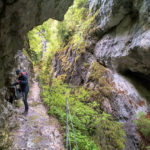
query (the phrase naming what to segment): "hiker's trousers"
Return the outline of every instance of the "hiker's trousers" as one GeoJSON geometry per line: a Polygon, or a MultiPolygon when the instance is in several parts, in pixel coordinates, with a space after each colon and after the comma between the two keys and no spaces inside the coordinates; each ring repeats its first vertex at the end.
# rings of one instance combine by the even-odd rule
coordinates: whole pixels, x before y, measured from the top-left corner
{"type": "Polygon", "coordinates": [[[24,101],[25,112],[28,112],[28,105],[27,98],[29,90],[29,89],[28,85],[25,90],[26,91],[21,92],[23,93],[23,103],[24,101]]]}

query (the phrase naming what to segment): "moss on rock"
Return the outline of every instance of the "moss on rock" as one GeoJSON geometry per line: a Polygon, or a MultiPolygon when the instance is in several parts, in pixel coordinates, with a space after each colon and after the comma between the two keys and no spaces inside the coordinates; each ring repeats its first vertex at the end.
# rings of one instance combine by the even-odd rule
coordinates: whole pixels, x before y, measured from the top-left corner
{"type": "Polygon", "coordinates": [[[108,73],[105,67],[100,64],[99,63],[95,61],[92,65],[90,71],[90,73],[88,77],[88,82],[90,81],[94,83],[94,86],[96,90],[95,91],[91,91],[91,95],[95,97],[96,95],[100,95],[102,99],[102,96],[110,98],[112,90],[112,88],[108,80],[108,73]]]}
{"type": "Polygon", "coordinates": [[[3,129],[3,131],[1,128],[0,133],[0,149],[4,150],[9,149],[7,148],[11,145],[12,141],[11,140],[13,139],[9,139],[9,131],[7,129],[3,129]]]}

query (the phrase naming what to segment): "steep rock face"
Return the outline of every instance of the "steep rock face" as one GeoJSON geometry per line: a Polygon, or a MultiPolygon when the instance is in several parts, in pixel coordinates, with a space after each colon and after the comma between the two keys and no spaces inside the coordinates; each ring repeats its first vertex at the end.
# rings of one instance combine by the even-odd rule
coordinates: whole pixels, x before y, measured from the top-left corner
{"type": "Polygon", "coordinates": [[[11,73],[10,71],[10,75],[7,75],[11,78],[7,79],[11,81],[11,82],[15,82],[13,81],[17,79],[15,78],[12,77],[16,77],[16,69],[20,69],[24,72],[27,72],[28,73],[29,81],[30,85],[32,83],[32,79],[34,76],[32,62],[31,63],[27,56],[25,56],[25,55],[20,49],[15,56],[14,59],[15,59],[14,62],[14,67],[12,71],[11,73]]]}
{"type": "Polygon", "coordinates": [[[9,131],[17,126],[16,119],[15,115],[16,113],[13,108],[12,105],[11,105],[6,101],[1,100],[4,99],[5,91],[6,89],[4,88],[0,90],[0,94],[1,92],[0,97],[1,97],[0,102],[1,106],[0,104],[0,115],[1,113],[0,118],[0,149],[7,149],[11,143],[12,139],[9,139],[9,131]]]}
{"type": "Polygon", "coordinates": [[[106,14],[104,17],[101,12],[98,17],[102,19],[103,19],[98,26],[104,33],[102,38],[100,39],[96,45],[95,49],[93,51],[96,57],[99,61],[101,63],[106,66],[118,71],[121,72],[128,70],[132,72],[137,72],[146,76],[149,76],[150,64],[149,57],[150,59],[150,42],[149,44],[150,38],[150,25],[149,27],[150,19],[149,11],[150,7],[150,0],[132,1],[128,0],[128,1],[124,3],[122,2],[122,5],[118,5],[121,3],[117,3],[117,0],[115,0],[113,5],[108,4],[108,2],[107,2],[103,5],[100,7],[100,11],[106,5],[111,12],[112,17],[111,18],[109,11],[108,13],[107,9],[102,12],[106,14]],[[127,7],[126,11],[121,7],[125,8],[129,3],[131,7],[127,7]],[[113,12],[113,7],[117,8],[115,12],[113,12]],[[114,17],[118,19],[116,21],[114,17]],[[124,13],[120,12],[123,11],[124,13]]]}
{"type": "Polygon", "coordinates": [[[113,93],[112,101],[110,101],[112,108],[119,117],[118,113],[123,115],[125,120],[125,128],[127,135],[127,140],[126,149],[138,149],[138,145],[139,137],[137,136],[134,124],[130,122],[139,111],[148,112],[149,100],[150,91],[149,93],[150,61],[149,62],[150,54],[150,0],[139,0],[141,1],[133,0],[129,0],[121,1],[115,0],[109,1],[105,0],[103,1],[91,1],[90,6],[95,12],[96,8],[99,12],[97,19],[96,28],[96,32],[97,39],[92,46],[92,49],[90,50],[101,64],[111,69],[113,78],[112,79],[115,84],[115,89],[119,92],[113,93]],[[130,78],[130,82],[132,79],[134,82],[129,83],[127,79],[113,72],[118,72],[130,78]],[[142,87],[137,93],[137,91],[133,85],[137,86],[136,88],[139,89],[138,87],[142,87]],[[145,98],[141,97],[141,93],[143,97],[145,98]]]}
{"type": "Polygon", "coordinates": [[[136,128],[132,121],[135,119],[136,114],[142,111],[146,113],[148,111],[147,104],[146,100],[140,96],[134,86],[126,80],[120,75],[100,65],[92,54],[88,52],[83,53],[77,53],[75,49],[74,51],[71,44],[64,52],[59,53],[55,54],[53,62],[53,66],[55,74],[54,76],[65,75],[65,82],[70,83],[76,85],[82,85],[86,88],[93,90],[93,95],[90,101],[96,100],[100,105],[100,109],[107,113],[111,114],[119,121],[124,123],[124,128],[126,132],[127,136],[126,143],[126,149],[138,150],[139,148],[140,138],[136,132],[136,128]]]}
{"type": "Polygon", "coordinates": [[[55,72],[55,76],[65,74],[65,80],[66,82],[78,85],[82,85],[91,89],[98,92],[96,99],[103,97],[103,99],[100,103],[101,109],[105,112],[111,114],[119,121],[124,122],[124,128],[126,132],[127,136],[126,141],[126,150],[133,149],[131,150],[136,150],[140,149],[139,144],[141,139],[139,135],[137,134],[135,125],[132,121],[135,119],[135,115],[142,111],[146,113],[149,111],[149,90],[150,64],[149,57],[150,59],[150,45],[149,43],[150,39],[149,35],[150,31],[150,25],[149,27],[150,19],[149,11],[150,9],[150,0],[127,0],[123,1],[115,0],[110,1],[108,0],[101,1],[95,0],[89,0],[89,7],[92,13],[93,12],[99,11],[96,21],[94,30],[88,35],[87,40],[89,45],[85,48],[88,51],[80,53],[73,49],[71,44],[65,51],[55,55],[55,58],[53,62],[53,67],[55,72]],[[96,75],[98,70],[103,70],[102,76],[98,76],[98,79],[91,77],[93,63],[96,68],[93,74],[96,75]],[[101,64],[107,68],[104,69],[103,67],[99,67],[97,60],[101,64]],[[134,85],[142,87],[138,92],[134,85]],[[117,73],[118,72],[129,77],[129,79],[117,73]],[[100,87],[107,89],[106,91],[100,90],[99,92],[100,87]],[[109,88],[108,84],[111,86],[111,90],[108,90],[109,88]],[[134,79],[134,82],[130,81],[134,79]],[[141,97],[141,93],[144,94],[141,97]],[[100,79],[100,82],[97,81],[100,79]]]}
{"type": "Polygon", "coordinates": [[[112,28],[120,23],[124,18],[127,15],[133,11],[134,11],[133,8],[132,1],[130,0],[118,1],[120,0],[110,0],[112,1],[107,0],[101,1],[95,0],[91,0],[89,6],[90,10],[91,8],[94,13],[97,9],[99,12],[99,14],[97,18],[97,29],[99,30],[99,34],[103,34],[110,30],[112,28]]]}
{"type": "MultiPolygon", "coordinates": [[[[107,68],[103,67],[100,68],[101,65],[98,64],[96,59],[92,54],[88,52],[76,54],[76,51],[72,49],[71,45],[66,51],[59,53],[55,54],[55,56],[53,62],[53,66],[55,74],[56,77],[60,75],[66,74],[65,78],[65,82],[67,82],[76,85],[83,85],[95,91],[98,90],[98,87],[104,87],[108,88],[108,86],[112,88],[107,92],[100,96],[106,97],[105,98],[102,103],[102,107],[105,111],[105,112],[113,114],[114,117],[118,120],[123,122],[130,119],[134,119],[135,115],[140,111],[147,112],[147,103],[145,99],[141,97],[133,85],[122,76],[114,72],[107,68]],[[97,74],[98,69],[101,69],[101,71],[106,72],[102,75],[96,76],[98,73],[97,74]],[[92,71],[92,67],[96,67],[93,72],[92,71]],[[99,83],[96,79],[101,79],[99,83]],[[107,82],[103,82],[106,78],[107,82]],[[91,76],[95,76],[96,77],[91,77],[91,76]]],[[[99,91],[102,92],[104,91],[99,91]]]]}
{"type": "MultiPolygon", "coordinates": [[[[65,1],[67,0],[29,0],[31,1],[25,0],[0,0],[0,111],[1,109],[0,116],[0,149],[5,149],[7,145],[8,147],[10,142],[9,138],[9,130],[16,126],[16,121],[13,108],[5,99],[9,98],[9,93],[6,87],[10,85],[11,82],[15,80],[15,71],[17,67],[23,70],[28,72],[30,77],[32,76],[32,65],[22,53],[20,50],[28,45],[26,34],[30,30],[35,26],[39,25],[44,21],[49,18],[53,18],[59,20],[63,20],[63,17],[69,6],[72,4],[73,0],[65,1]]],[[[30,80],[31,82],[31,77],[30,80]]]]}

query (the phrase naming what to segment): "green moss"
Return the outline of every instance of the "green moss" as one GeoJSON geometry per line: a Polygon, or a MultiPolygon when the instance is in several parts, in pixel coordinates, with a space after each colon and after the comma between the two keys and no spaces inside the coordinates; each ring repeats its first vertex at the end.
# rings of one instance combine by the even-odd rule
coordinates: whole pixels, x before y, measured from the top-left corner
{"type": "Polygon", "coordinates": [[[148,146],[147,145],[146,150],[150,150],[150,146],[148,146]]]}
{"type": "MultiPolygon", "coordinates": [[[[62,53],[59,53],[59,58],[61,61],[61,69],[65,72],[66,72],[70,69],[71,65],[71,64],[68,60],[69,53],[68,51],[65,55],[64,52],[60,52],[62,53]]],[[[66,51],[66,50],[65,49],[65,51],[66,51]]]]}
{"type": "Polygon", "coordinates": [[[134,121],[135,125],[136,124],[138,132],[139,132],[141,136],[143,141],[142,141],[140,146],[141,150],[146,150],[150,148],[149,146],[150,140],[150,113],[145,114],[142,112],[141,112],[137,115],[137,119],[135,120],[134,121]]]}
{"type": "Polygon", "coordinates": [[[8,149],[8,148],[12,143],[12,141],[9,137],[9,130],[8,129],[4,129],[2,130],[1,128],[0,133],[0,149],[4,150],[8,149]]]}
{"type": "Polygon", "coordinates": [[[63,75],[59,75],[57,79],[62,81],[66,81],[65,80],[67,76],[66,74],[61,74],[63,75]]]}
{"type": "Polygon", "coordinates": [[[21,100],[16,100],[18,101],[15,101],[14,105],[19,108],[22,106],[23,106],[23,104],[21,100]]]}
{"type": "Polygon", "coordinates": [[[39,143],[42,139],[42,137],[38,136],[40,137],[36,137],[32,142],[36,144],[37,143],[39,143]]]}
{"type": "Polygon", "coordinates": [[[39,117],[36,115],[32,115],[34,116],[30,116],[29,120],[32,121],[37,119],[39,117]]]}
{"type": "Polygon", "coordinates": [[[82,65],[86,68],[89,67],[89,63],[85,63],[82,65]]]}
{"type": "Polygon", "coordinates": [[[90,74],[88,78],[88,82],[89,81],[95,82],[94,83],[99,85],[98,88],[98,90],[94,92],[91,92],[92,96],[94,93],[94,98],[97,95],[99,95],[99,91],[103,96],[108,97],[112,96],[111,95],[112,88],[107,78],[108,78],[108,76],[106,68],[98,63],[99,62],[94,62],[92,65],[90,72],[90,74]]]}
{"type": "Polygon", "coordinates": [[[138,117],[140,117],[138,119],[134,121],[136,124],[138,128],[138,129],[142,134],[145,138],[149,139],[150,135],[150,114],[145,115],[145,114],[141,112],[138,117]]]}
{"type": "Polygon", "coordinates": [[[126,141],[125,140],[126,134],[125,136],[125,131],[123,129],[123,124],[115,121],[114,120],[111,116],[111,115],[103,113],[102,112],[100,119],[100,124],[98,124],[98,126],[96,130],[97,135],[95,137],[97,142],[100,143],[102,149],[105,150],[113,149],[117,150],[121,150],[125,148],[125,145],[124,145],[126,141]]]}

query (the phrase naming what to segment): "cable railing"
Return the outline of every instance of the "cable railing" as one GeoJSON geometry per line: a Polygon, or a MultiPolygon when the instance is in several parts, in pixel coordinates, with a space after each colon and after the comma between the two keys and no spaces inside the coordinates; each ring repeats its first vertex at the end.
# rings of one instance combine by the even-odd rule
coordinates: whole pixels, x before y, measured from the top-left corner
{"type": "MultiPolygon", "coordinates": [[[[66,150],[71,150],[72,148],[70,137],[70,129],[71,129],[69,125],[69,121],[70,121],[74,137],[75,144],[76,146],[76,150],[78,150],[78,145],[77,143],[75,131],[73,123],[71,114],[68,101],[68,98],[66,98],[66,150]]],[[[49,102],[51,100],[52,90],[53,77],[53,73],[51,73],[50,76],[50,98],[49,102]]],[[[69,85],[62,85],[65,86],[68,88],[71,88],[71,91],[73,88],[77,88],[79,86],[69,85]]],[[[64,93],[59,93],[62,94],[64,93]]],[[[55,92],[57,92],[56,90],[55,92]]]]}

